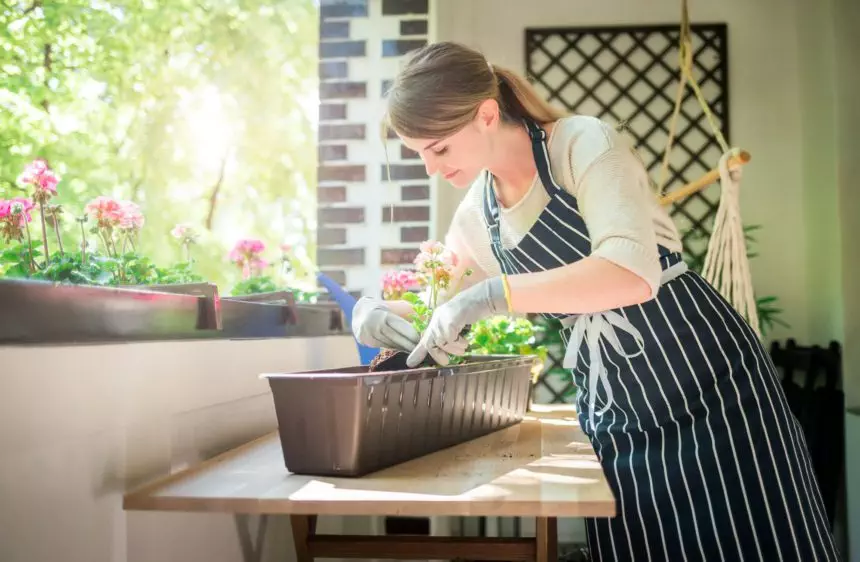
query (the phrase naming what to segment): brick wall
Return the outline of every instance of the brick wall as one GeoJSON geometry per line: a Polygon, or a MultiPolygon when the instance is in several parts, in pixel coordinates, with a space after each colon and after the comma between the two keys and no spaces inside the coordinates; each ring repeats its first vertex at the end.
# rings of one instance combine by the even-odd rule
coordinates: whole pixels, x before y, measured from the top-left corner
{"type": "Polygon", "coordinates": [[[382,94],[397,71],[406,52],[424,45],[430,40],[432,0],[320,0],[320,81],[317,258],[320,269],[351,291],[379,297],[381,274],[388,269],[409,266],[421,241],[435,236],[431,184],[420,159],[395,138],[381,139],[382,94]],[[386,180],[385,145],[391,166],[391,183],[386,180]]]}

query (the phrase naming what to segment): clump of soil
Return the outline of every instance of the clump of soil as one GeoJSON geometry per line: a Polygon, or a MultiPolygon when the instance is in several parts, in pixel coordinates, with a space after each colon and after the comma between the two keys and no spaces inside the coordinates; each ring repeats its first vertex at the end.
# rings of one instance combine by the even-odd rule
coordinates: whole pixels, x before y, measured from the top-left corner
{"type": "MultiPolygon", "coordinates": [[[[371,361],[369,368],[369,372],[380,372],[404,370],[411,369],[406,363],[409,353],[403,351],[387,349],[382,349],[378,355],[371,361]]],[[[429,354],[422,363],[415,368],[434,366],[435,364],[429,354]]]]}

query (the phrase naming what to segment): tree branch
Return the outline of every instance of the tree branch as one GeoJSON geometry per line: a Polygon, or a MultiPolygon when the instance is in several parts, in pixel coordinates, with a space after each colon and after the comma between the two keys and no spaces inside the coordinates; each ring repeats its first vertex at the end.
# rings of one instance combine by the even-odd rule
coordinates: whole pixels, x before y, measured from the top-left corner
{"type": "MultiPolygon", "coordinates": [[[[45,76],[44,84],[47,89],[48,83],[50,79],[50,75],[52,71],[52,45],[48,43],[44,45],[43,65],[46,71],[45,76]]],[[[49,112],[49,102],[47,99],[43,99],[41,104],[45,111],[49,112]]]]}
{"type": "Polygon", "coordinates": [[[219,176],[214,186],[209,199],[209,209],[206,220],[205,225],[208,230],[212,229],[218,196],[224,181],[226,164],[230,153],[229,148],[225,153],[220,166],[219,176]]]}

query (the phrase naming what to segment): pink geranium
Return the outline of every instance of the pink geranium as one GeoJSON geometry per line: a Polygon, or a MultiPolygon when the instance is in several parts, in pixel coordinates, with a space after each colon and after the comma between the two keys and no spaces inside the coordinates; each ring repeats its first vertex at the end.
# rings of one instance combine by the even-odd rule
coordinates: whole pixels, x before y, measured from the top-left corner
{"type": "Polygon", "coordinates": [[[268,264],[260,255],[265,249],[265,245],[261,240],[255,239],[242,239],[238,240],[229,254],[229,260],[243,269],[243,278],[248,279],[251,275],[260,273],[268,264]]]}
{"type": "Polygon", "coordinates": [[[419,253],[413,261],[425,285],[430,286],[432,295],[437,295],[439,291],[448,289],[458,260],[457,255],[438,241],[429,240],[422,243],[419,248],[419,253]]]}
{"type": "Polygon", "coordinates": [[[124,201],[120,203],[120,216],[118,225],[120,229],[131,231],[139,231],[143,227],[145,220],[139,206],[132,202],[124,201]]]}
{"type": "Polygon", "coordinates": [[[106,196],[98,196],[87,204],[85,208],[86,213],[97,222],[99,228],[113,229],[118,226],[125,216],[125,209],[121,202],[106,196]]]}
{"type": "Polygon", "coordinates": [[[34,202],[27,198],[16,197],[10,200],[0,200],[0,232],[7,243],[13,240],[22,240],[28,225],[32,220],[31,213],[35,206],[34,202]]]}
{"type": "Polygon", "coordinates": [[[24,236],[26,227],[32,220],[31,212],[35,206],[33,201],[27,198],[16,197],[10,200],[0,200],[0,232],[7,243],[13,240],[22,240],[24,236]]]}
{"type": "Polygon", "coordinates": [[[420,286],[421,281],[416,272],[409,270],[401,270],[397,271],[389,271],[384,274],[382,282],[383,288],[383,298],[387,300],[395,300],[400,298],[409,290],[420,286]]]}
{"type": "Polygon", "coordinates": [[[57,194],[57,185],[61,179],[49,168],[47,162],[43,159],[36,159],[27,166],[18,178],[18,182],[25,185],[32,185],[34,188],[33,197],[36,202],[41,203],[47,202],[51,197],[57,194]]]}

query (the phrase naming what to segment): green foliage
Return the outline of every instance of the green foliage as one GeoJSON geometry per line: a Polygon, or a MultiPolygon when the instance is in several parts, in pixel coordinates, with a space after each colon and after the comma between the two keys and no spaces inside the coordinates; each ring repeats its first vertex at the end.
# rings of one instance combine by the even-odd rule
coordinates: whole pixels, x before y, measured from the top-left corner
{"type": "Polygon", "coordinates": [[[418,333],[421,334],[426,330],[432,315],[432,310],[416,293],[410,292],[403,293],[402,299],[411,304],[414,312],[410,316],[410,320],[418,333]]]}
{"type": "Polygon", "coordinates": [[[35,272],[30,272],[29,250],[27,244],[18,244],[5,248],[0,254],[0,275],[11,278],[26,278],[51,281],[55,283],[102,286],[124,286],[166,284],[199,282],[204,279],[192,271],[190,265],[184,262],[167,268],[158,267],[147,257],[131,252],[116,257],[103,255],[98,253],[89,253],[84,257],[78,252],[53,253],[46,265],[41,260],[42,255],[35,241],[33,255],[36,262],[35,272]]]}
{"type": "Polygon", "coordinates": [[[542,371],[547,358],[547,348],[542,345],[536,345],[537,338],[543,331],[543,327],[535,324],[523,317],[511,318],[506,316],[498,316],[482,320],[473,325],[467,337],[469,344],[468,353],[474,355],[536,355],[540,360],[533,370],[533,378],[536,379],[542,371]]]}
{"type": "Polygon", "coordinates": [[[278,285],[273,278],[269,276],[262,275],[251,277],[241,281],[235,285],[231,292],[233,296],[256,294],[279,291],[278,285]]]}
{"type": "MultiPolygon", "coordinates": [[[[535,369],[535,377],[539,374],[547,357],[546,346],[536,345],[537,336],[543,333],[543,327],[534,324],[526,318],[512,318],[505,316],[496,316],[476,322],[465,335],[468,345],[466,356],[473,355],[537,355],[540,360],[535,369]]],[[[410,321],[420,335],[425,331],[432,315],[432,309],[425,304],[418,294],[407,292],[401,298],[411,304],[414,312],[410,316],[410,321]]],[[[449,358],[453,365],[463,361],[465,357],[453,356],[449,358]]]]}
{"type": "Polygon", "coordinates": [[[267,293],[281,291],[288,291],[292,293],[296,302],[303,303],[315,303],[320,295],[319,291],[309,291],[297,288],[293,288],[285,287],[271,276],[263,275],[258,276],[253,276],[241,281],[234,286],[230,294],[233,296],[238,296],[267,293]]]}
{"type": "MultiPolygon", "coordinates": [[[[237,237],[254,236],[275,242],[307,243],[313,223],[316,176],[315,98],[317,94],[318,9],[314,0],[271,2],[267,0],[66,0],[55,2],[9,0],[0,12],[0,198],[20,195],[14,180],[26,164],[37,157],[44,157],[62,178],[55,202],[62,204],[70,215],[80,216],[87,201],[100,194],[138,202],[147,218],[139,243],[154,263],[174,263],[184,258],[178,245],[164,243],[175,223],[191,223],[203,231],[195,251],[197,274],[222,286],[234,286],[241,273],[224,266],[224,256],[237,237]]],[[[69,219],[61,225],[65,247],[73,248],[76,223],[69,219]]],[[[72,270],[87,274],[67,263],[50,275],[72,278],[72,270]]],[[[173,268],[156,273],[171,278],[186,278],[187,270],[173,268]]],[[[307,257],[314,256],[314,248],[307,246],[307,257]]]]}

